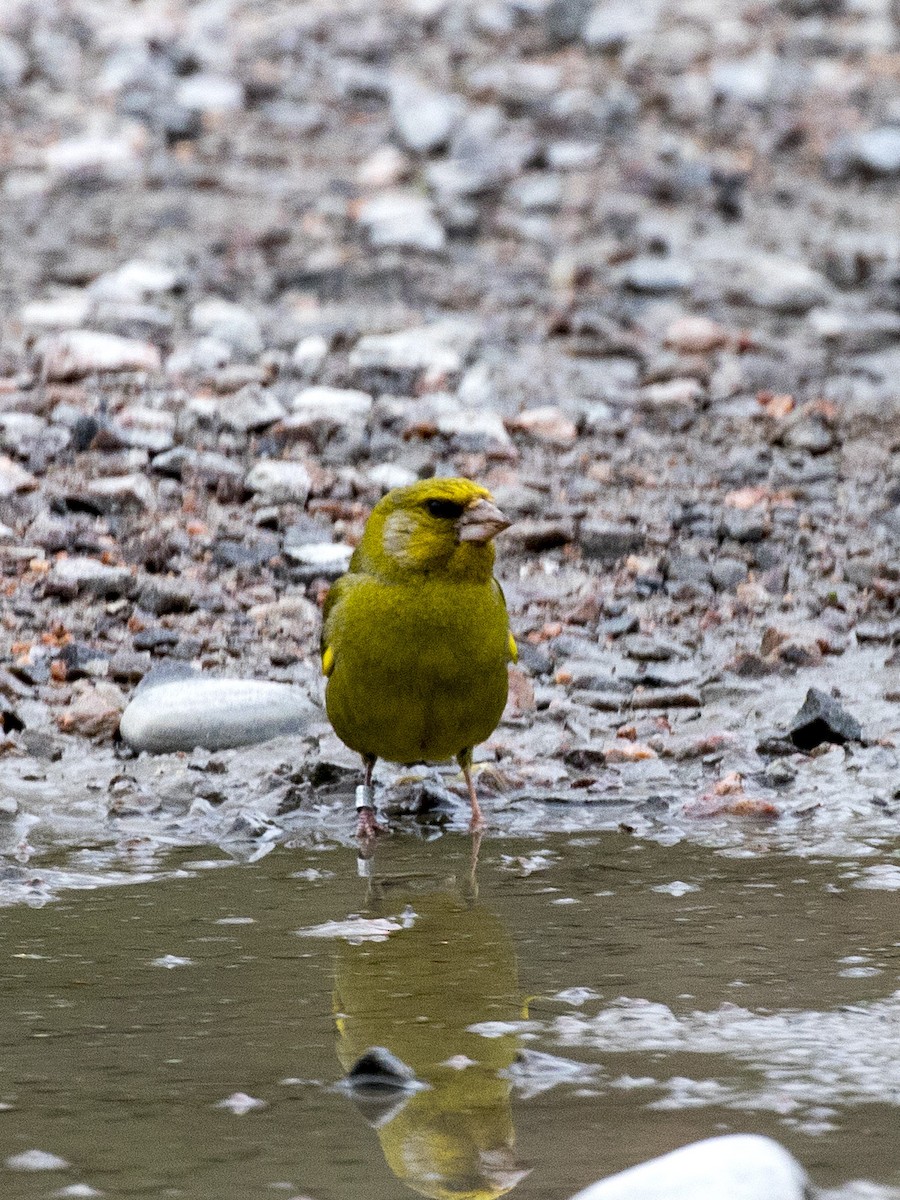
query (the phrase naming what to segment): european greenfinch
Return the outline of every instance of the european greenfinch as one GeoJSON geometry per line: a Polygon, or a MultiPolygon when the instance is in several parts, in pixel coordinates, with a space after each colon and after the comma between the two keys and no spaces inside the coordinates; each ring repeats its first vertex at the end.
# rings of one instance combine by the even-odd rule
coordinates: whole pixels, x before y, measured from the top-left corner
{"type": "Polygon", "coordinates": [[[466,779],[474,829],[484,824],[471,772],[473,748],[492,734],[505,708],[508,684],[507,663],[518,658],[502,590],[493,576],[494,537],[511,524],[484,488],[465,478],[431,479],[390,491],[374,507],[346,572],[330,589],[323,608],[322,669],[327,678],[326,709],[337,736],[364,759],[365,783],[357,789],[358,836],[368,838],[377,832],[372,771],[378,757],[401,765],[456,758],[466,779]]]}

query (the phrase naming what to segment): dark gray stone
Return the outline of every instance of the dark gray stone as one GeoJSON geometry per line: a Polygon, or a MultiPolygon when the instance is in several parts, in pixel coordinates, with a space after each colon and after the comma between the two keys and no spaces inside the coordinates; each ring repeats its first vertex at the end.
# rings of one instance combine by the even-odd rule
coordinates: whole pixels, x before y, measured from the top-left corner
{"type": "Polygon", "coordinates": [[[790,739],[797,748],[807,752],[824,743],[843,744],[849,741],[861,741],[863,732],[858,721],[842,707],[838,701],[820,689],[810,687],[803,705],[794,718],[789,733],[790,739]]]}
{"type": "Polygon", "coordinates": [[[346,1084],[352,1088],[406,1090],[418,1086],[415,1071],[389,1050],[383,1047],[372,1047],[361,1056],[352,1066],[345,1077],[346,1084]]]}
{"type": "Polygon", "coordinates": [[[639,549],[643,542],[643,535],[631,526],[594,521],[583,521],[579,529],[578,542],[585,556],[607,562],[613,562],[639,549]]]}
{"type": "Polygon", "coordinates": [[[746,563],[739,559],[731,558],[721,558],[714,563],[711,568],[711,577],[713,584],[717,589],[725,591],[731,590],[747,579],[748,575],[748,568],[746,563]]]}

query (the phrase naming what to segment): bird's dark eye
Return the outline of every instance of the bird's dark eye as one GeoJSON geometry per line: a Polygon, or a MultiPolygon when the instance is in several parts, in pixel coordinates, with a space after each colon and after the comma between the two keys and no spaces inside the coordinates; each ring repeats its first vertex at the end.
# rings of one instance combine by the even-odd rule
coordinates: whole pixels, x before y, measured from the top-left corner
{"type": "Polygon", "coordinates": [[[445,499],[431,499],[426,502],[426,507],[430,515],[437,518],[446,519],[455,519],[461,516],[464,511],[464,506],[456,502],[445,499]]]}

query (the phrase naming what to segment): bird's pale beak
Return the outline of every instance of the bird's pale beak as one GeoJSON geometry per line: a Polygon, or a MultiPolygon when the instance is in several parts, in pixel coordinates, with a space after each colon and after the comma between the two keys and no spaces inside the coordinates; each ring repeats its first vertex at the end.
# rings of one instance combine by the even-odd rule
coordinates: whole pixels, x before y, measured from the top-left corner
{"type": "Polygon", "coordinates": [[[459,541],[485,544],[513,524],[493,502],[485,499],[480,499],[469,506],[457,522],[459,541]]]}

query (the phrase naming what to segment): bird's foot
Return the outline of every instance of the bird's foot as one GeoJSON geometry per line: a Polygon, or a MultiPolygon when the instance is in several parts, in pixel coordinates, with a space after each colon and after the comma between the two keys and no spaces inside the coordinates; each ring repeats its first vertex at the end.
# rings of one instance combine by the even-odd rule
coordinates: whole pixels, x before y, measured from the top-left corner
{"type": "Polygon", "coordinates": [[[387,828],[377,822],[374,807],[360,806],[357,811],[358,815],[356,835],[359,840],[370,841],[378,835],[387,832],[387,828]]]}

